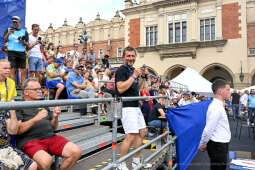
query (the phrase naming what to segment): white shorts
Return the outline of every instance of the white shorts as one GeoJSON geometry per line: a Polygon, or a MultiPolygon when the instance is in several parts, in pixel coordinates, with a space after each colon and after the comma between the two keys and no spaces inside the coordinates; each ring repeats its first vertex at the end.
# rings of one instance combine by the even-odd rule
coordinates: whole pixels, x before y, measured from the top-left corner
{"type": "Polygon", "coordinates": [[[146,126],[145,122],[144,117],[139,107],[126,107],[122,109],[122,120],[121,118],[122,123],[125,133],[126,134],[135,133],[139,133],[139,130],[142,129],[146,128],[146,126]]]}

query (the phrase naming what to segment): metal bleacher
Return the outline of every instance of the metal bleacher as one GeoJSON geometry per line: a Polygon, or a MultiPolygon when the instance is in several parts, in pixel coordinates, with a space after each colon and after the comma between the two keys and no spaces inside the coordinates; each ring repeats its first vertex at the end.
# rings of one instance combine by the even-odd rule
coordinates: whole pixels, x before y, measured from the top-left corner
{"type": "MultiPolygon", "coordinates": [[[[82,155],[88,154],[109,145],[112,143],[112,134],[111,130],[113,130],[108,126],[97,125],[98,119],[97,121],[97,117],[91,117],[83,116],[78,112],[68,112],[68,108],[64,106],[65,107],[61,107],[62,112],[60,116],[59,117],[59,123],[58,127],[56,131],[57,134],[66,138],[70,141],[76,144],[81,147],[82,151],[82,155]]],[[[58,165],[62,162],[62,158],[58,158],[54,161],[58,163],[57,164],[54,169],[58,169],[58,165]]],[[[120,140],[124,139],[124,134],[118,133],[117,136],[118,140],[120,140]]],[[[52,110],[52,108],[49,109],[52,110]]]]}
{"type": "MultiPolygon", "coordinates": [[[[57,135],[60,135],[66,138],[70,141],[76,144],[81,147],[82,151],[82,158],[78,162],[72,169],[78,170],[81,169],[93,170],[102,169],[109,169],[108,167],[114,164],[116,160],[114,157],[119,151],[119,144],[117,150],[111,148],[114,146],[123,139],[124,139],[125,135],[121,133],[117,133],[117,128],[119,127],[117,121],[120,118],[122,105],[121,102],[114,101],[108,106],[106,118],[109,122],[112,127],[104,125],[100,125],[100,116],[91,117],[90,115],[81,115],[80,107],[85,106],[81,103],[77,103],[73,105],[74,112],[70,112],[70,105],[72,101],[64,100],[62,101],[54,101],[54,105],[51,103],[46,105],[51,106],[57,106],[58,102],[62,102],[61,110],[62,112],[58,117],[59,122],[57,130],[55,131],[57,135]],[[112,144],[112,147],[109,146],[112,144]]],[[[155,170],[159,167],[164,165],[168,163],[170,158],[171,161],[173,159],[169,157],[170,153],[171,153],[169,147],[175,144],[173,142],[164,144],[164,148],[160,148],[163,144],[162,140],[160,141],[151,141],[152,144],[148,143],[144,143],[144,147],[146,147],[142,152],[142,156],[149,157],[153,156],[153,159],[148,160],[144,165],[145,169],[155,170]]],[[[51,169],[54,170],[58,170],[60,164],[64,159],[56,157],[51,169]]],[[[130,159],[128,159],[128,167],[131,164],[130,159]]],[[[19,94],[18,97],[22,98],[22,94],[19,94]]],[[[54,107],[50,107],[51,112],[54,107]]],[[[49,103],[49,101],[45,101],[45,103],[49,103]]],[[[99,99],[102,100],[108,100],[106,99],[99,99]]],[[[158,136],[157,138],[163,138],[158,136]]]]}

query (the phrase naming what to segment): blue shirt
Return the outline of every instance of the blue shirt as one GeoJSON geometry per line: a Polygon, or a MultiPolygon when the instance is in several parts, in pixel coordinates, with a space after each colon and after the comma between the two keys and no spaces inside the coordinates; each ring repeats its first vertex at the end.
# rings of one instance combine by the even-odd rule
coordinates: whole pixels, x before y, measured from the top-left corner
{"type": "Polygon", "coordinates": [[[70,93],[77,88],[71,83],[75,82],[80,85],[83,84],[84,80],[84,79],[80,74],[77,78],[77,76],[74,72],[70,72],[70,74],[66,82],[66,86],[68,90],[70,93]]]}
{"type": "Polygon", "coordinates": [[[248,107],[251,108],[255,108],[255,95],[249,95],[248,100],[249,104],[248,107]]]}
{"type": "Polygon", "coordinates": [[[88,54],[87,56],[87,60],[96,60],[96,54],[88,54]]]}
{"type": "Polygon", "coordinates": [[[25,29],[21,29],[19,30],[15,30],[14,33],[10,34],[8,38],[8,45],[7,47],[8,51],[14,51],[21,52],[25,52],[26,49],[24,45],[18,38],[21,37],[25,37],[26,35],[26,31],[25,29]]]}

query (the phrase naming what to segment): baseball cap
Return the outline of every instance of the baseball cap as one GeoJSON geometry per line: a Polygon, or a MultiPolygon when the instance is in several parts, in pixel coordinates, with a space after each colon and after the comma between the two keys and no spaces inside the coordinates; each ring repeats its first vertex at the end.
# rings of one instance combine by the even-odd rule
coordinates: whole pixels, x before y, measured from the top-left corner
{"type": "Polygon", "coordinates": [[[165,89],[168,88],[164,85],[160,85],[159,87],[160,89],[165,88],[165,89]]]}
{"type": "Polygon", "coordinates": [[[16,16],[14,16],[10,19],[13,21],[20,21],[20,17],[16,16]]]}
{"type": "Polygon", "coordinates": [[[57,58],[53,61],[60,64],[64,64],[62,62],[62,59],[58,58],[57,58]]]}
{"type": "Polygon", "coordinates": [[[112,67],[108,70],[112,71],[116,71],[117,70],[113,67],[112,67]]]}

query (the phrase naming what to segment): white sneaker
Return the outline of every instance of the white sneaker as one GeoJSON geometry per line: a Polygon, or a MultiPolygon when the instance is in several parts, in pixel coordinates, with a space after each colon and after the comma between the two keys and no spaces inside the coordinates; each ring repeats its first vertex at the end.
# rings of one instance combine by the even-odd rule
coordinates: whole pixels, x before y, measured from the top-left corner
{"type": "Polygon", "coordinates": [[[132,163],[132,167],[133,169],[139,165],[140,163],[140,158],[135,158],[133,157],[132,163]]]}
{"type": "Polygon", "coordinates": [[[129,170],[126,165],[126,163],[122,163],[118,165],[117,169],[120,170],[129,170]]]}
{"type": "Polygon", "coordinates": [[[132,169],[133,169],[138,166],[139,163],[132,162],[132,169]]]}

